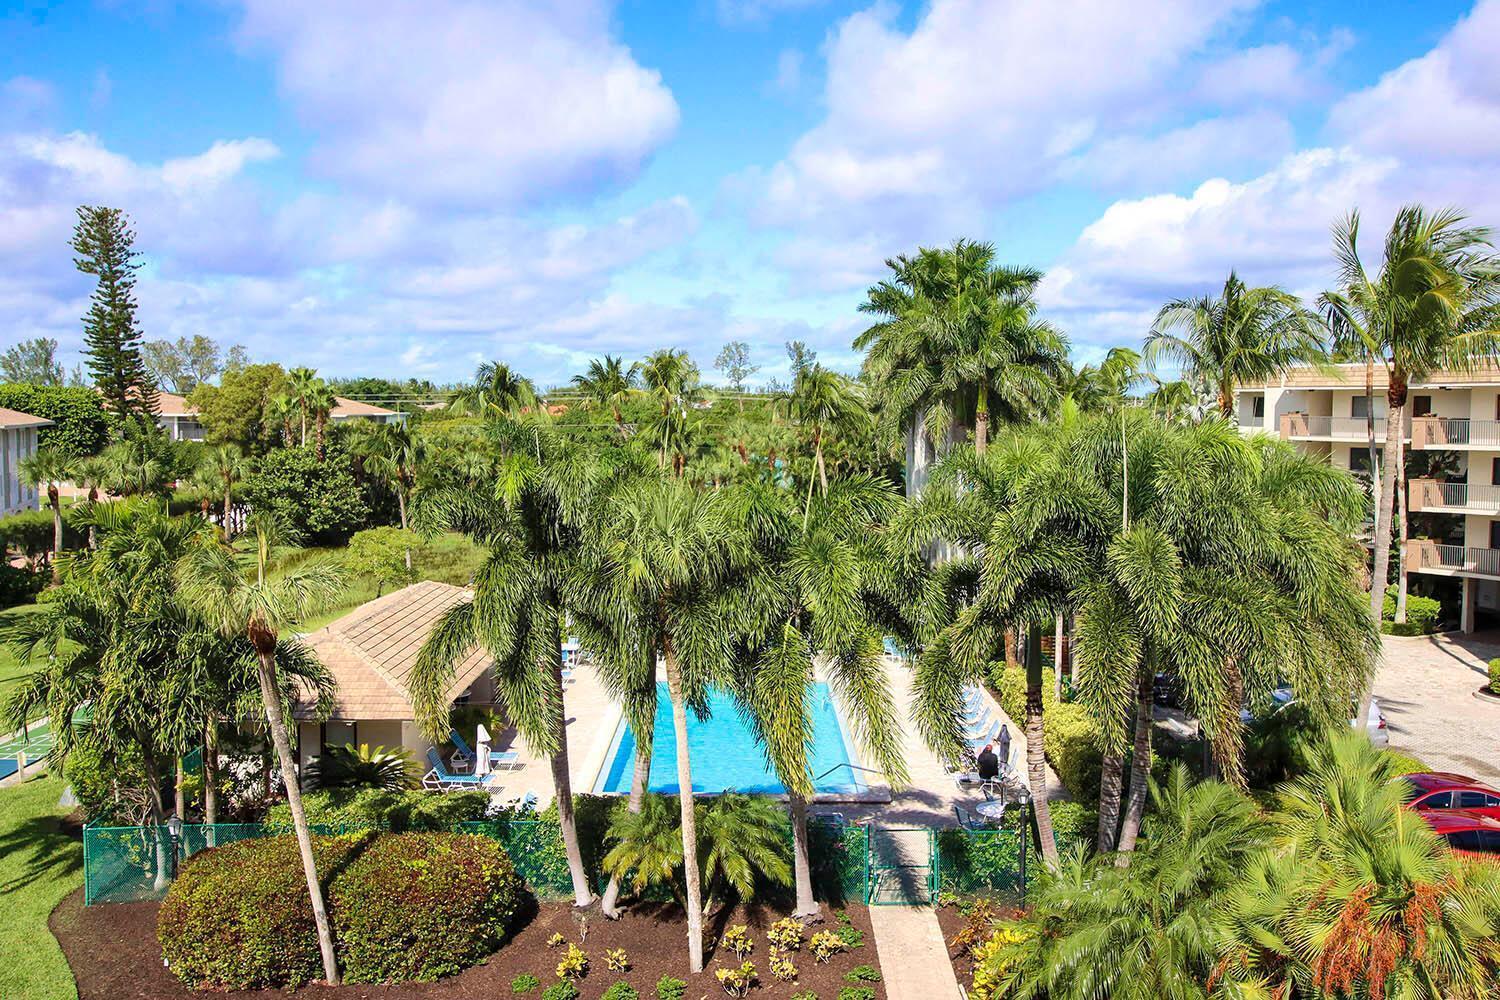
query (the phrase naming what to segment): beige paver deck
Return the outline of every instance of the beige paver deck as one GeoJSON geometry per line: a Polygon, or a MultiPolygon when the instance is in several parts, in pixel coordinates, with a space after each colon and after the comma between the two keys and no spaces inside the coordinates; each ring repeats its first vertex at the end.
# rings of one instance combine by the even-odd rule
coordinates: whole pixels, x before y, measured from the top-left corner
{"type": "Polygon", "coordinates": [[[1435,768],[1467,774],[1489,782],[1500,782],[1500,704],[1475,698],[1474,691],[1487,682],[1487,660],[1500,655],[1500,635],[1492,632],[1468,636],[1456,634],[1415,638],[1386,637],[1375,692],[1387,721],[1391,747],[1411,753],[1435,768]]]}
{"type": "Polygon", "coordinates": [[[935,912],[928,906],[886,905],[870,907],[870,916],[886,992],[894,1000],[959,1000],[961,994],[935,912]]]}

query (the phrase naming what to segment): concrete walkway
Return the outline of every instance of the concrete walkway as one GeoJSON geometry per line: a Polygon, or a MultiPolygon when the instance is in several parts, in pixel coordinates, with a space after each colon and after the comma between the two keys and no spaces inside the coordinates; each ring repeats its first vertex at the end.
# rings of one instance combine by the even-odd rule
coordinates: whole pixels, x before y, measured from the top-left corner
{"type": "Polygon", "coordinates": [[[1435,768],[1460,772],[1490,783],[1500,782],[1500,704],[1475,698],[1474,692],[1487,682],[1487,660],[1500,655],[1500,634],[1492,632],[1478,635],[1449,634],[1424,637],[1384,637],[1384,653],[1374,688],[1387,722],[1392,748],[1413,754],[1435,768]]]}
{"type": "Polygon", "coordinates": [[[887,996],[893,998],[919,998],[923,1000],[960,1000],[961,995],[935,911],[930,906],[883,905],[870,907],[869,912],[887,996]]]}

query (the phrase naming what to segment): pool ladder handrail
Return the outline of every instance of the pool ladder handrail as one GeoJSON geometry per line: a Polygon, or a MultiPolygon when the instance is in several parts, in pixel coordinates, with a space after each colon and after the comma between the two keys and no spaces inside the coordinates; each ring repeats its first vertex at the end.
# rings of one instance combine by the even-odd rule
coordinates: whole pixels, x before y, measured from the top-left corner
{"type": "Polygon", "coordinates": [[[856,770],[864,771],[878,776],[882,774],[879,770],[851,763],[842,763],[833,766],[824,772],[811,779],[815,782],[842,768],[850,768],[856,770]]]}

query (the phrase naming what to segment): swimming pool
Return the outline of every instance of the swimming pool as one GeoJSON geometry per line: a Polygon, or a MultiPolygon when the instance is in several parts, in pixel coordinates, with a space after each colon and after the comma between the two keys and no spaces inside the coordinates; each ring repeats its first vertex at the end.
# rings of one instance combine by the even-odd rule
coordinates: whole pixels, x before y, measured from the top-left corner
{"type": "MultiPolygon", "coordinates": [[[[694,793],[716,793],[730,790],[748,793],[780,794],[785,791],[731,695],[715,689],[708,698],[712,716],[702,722],[689,710],[687,724],[694,793]]],[[[859,771],[850,765],[856,760],[837,714],[827,683],[810,683],[808,695],[814,738],[809,754],[811,774],[819,794],[854,794],[866,790],[859,771]]],[[[676,749],[667,684],[659,683],[655,716],[650,791],[676,794],[679,790],[676,749]]],[[[593,789],[600,794],[629,794],[634,774],[635,733],[622,719],[593,789]]]]}

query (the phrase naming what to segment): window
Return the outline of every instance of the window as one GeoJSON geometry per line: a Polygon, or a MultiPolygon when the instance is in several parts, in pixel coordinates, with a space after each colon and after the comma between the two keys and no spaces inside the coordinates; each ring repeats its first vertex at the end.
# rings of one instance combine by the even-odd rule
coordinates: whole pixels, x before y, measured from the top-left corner
{"type": "Polygon", "coordinates": [[[1492,484],[1500,485],[1500,457],[1492,458],[1492,484]]]}
{"type": "Polygon", "coordinates": [[[1369,474],[1371,466],[1368,446],[1350,448],[1350,456],[1349,467],[1352,472],[1369,474]]]}
{"type": "Polygon", "coordinates": [[[1412,412],[1413,416],[1418,417],[1431,415],[1432,411],[1432,396],[1428,395],[1419,395],[1412,398],[1412,412]]]}
{"type": "MultiPolygon", "coordinates": [[[[1257,395],[1252,398],[1252,416],[1256,419],[1263,420],[1265,415],[1265,399],[1264,395],[1257,395]]],[[[1497,407],[1500,407],[1500,400],[1497,400],[1497,407]]]]}
{"type": "Polygon", "coordinates": [[[1480,849],[1488,853],[1500,853],[1500,831],[1480,831],[1480,849]]]}
{"type": "Polygon", "coordinates": [[[1366,396],[1354,396],[1351,401],[1351,414],[1353,418],[1366,419],[1370,414],[1370,397],[1366,396]]]}
{"type": "Polygon", "coordinates": [[[1456,849],[1475,851],[1481,848],[1480,830],[1468,830],[1452,833],[1447,835],[1450,846],[1456,849]]]}
{"type": "Polygon", "coordinates": [[[1422,800],[1417,804],[1418,808],[1427,809],[1448,809],[1452,808],[1452,792],[1443,791],[1430,796],[1422,800]]]}
{"type": "Polygon", "coordinates": [[[1489,528],[1489,548],[1500,548],[1500,521],[1491,521],[1489,528]]]}
{"type": "Polygon", "coordinates": [[[1482,808],[1486,806],[1488,797],[1483,792],[1475,791],[1461,791],[1459,799],[1459,809],[1469,809],[1482,808]]]}

